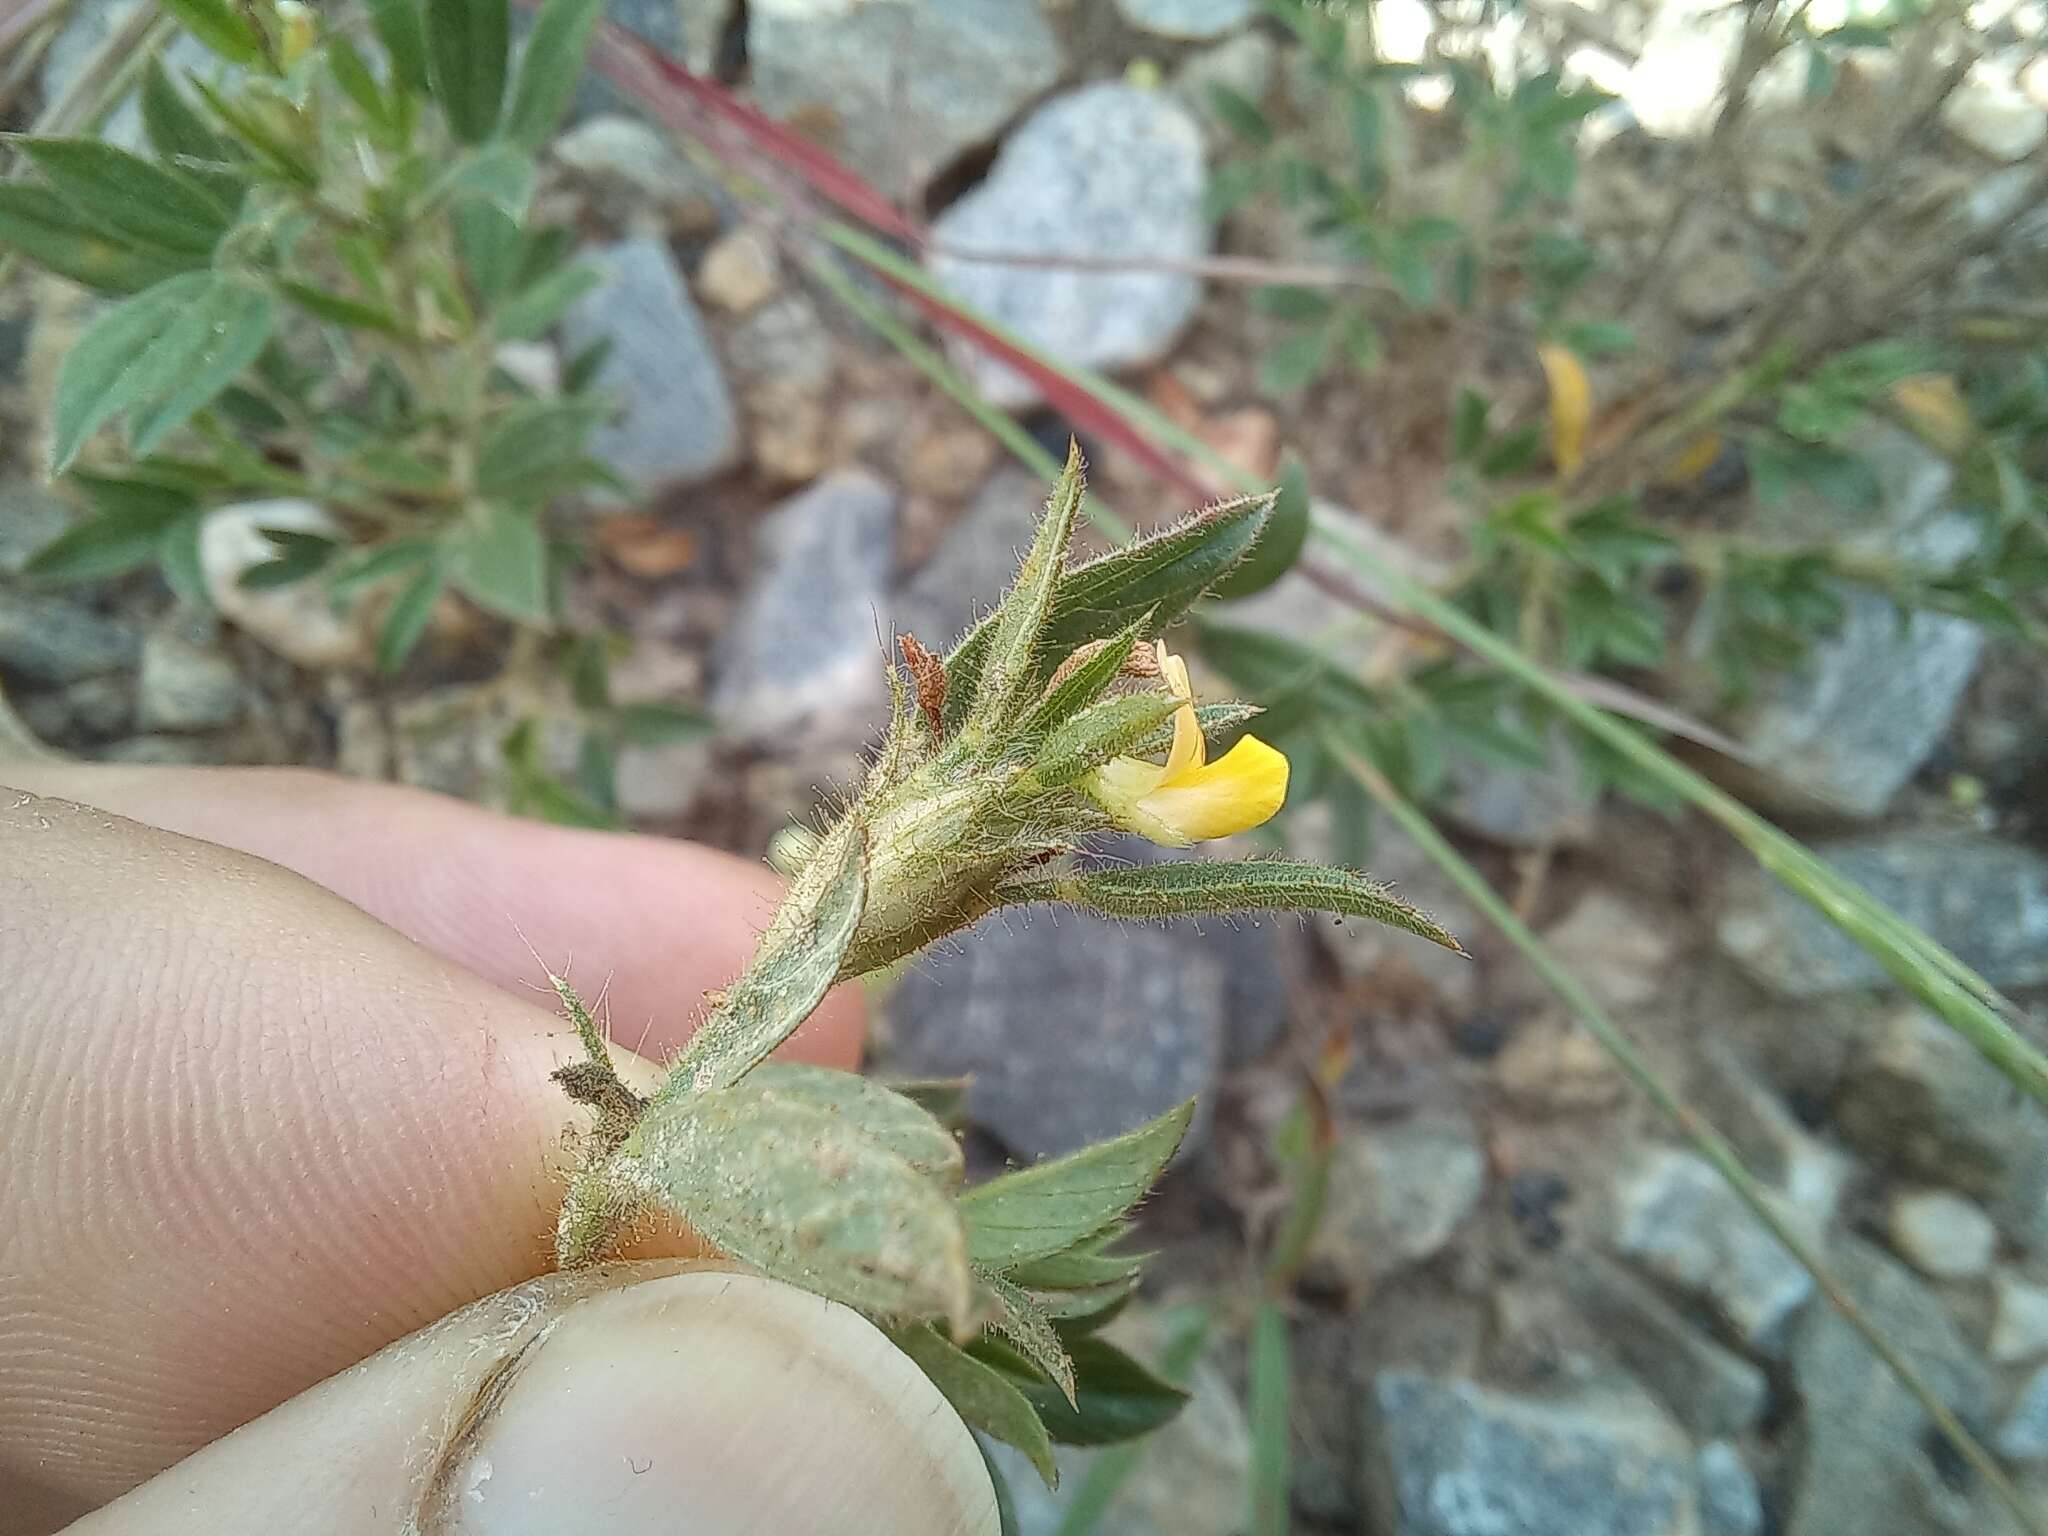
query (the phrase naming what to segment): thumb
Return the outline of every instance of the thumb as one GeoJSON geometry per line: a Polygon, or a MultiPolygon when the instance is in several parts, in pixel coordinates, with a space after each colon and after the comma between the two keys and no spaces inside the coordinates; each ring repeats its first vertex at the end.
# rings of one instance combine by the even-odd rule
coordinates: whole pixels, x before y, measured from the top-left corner
{"type": "Polygon", "coordinates": [[[837,1536],[993,1536],[998,1524],[993,1489],[973,1437],[931,1384],[873,1325],[847,1308],[729,1266],[668,1260],[552,1275],[480,1301],[295,1398],[157,1476],[71,1528],[82,1536],[221,1536],[286,1529],[312,1536],[558,1536],[832,1531],[837,1536]]]}

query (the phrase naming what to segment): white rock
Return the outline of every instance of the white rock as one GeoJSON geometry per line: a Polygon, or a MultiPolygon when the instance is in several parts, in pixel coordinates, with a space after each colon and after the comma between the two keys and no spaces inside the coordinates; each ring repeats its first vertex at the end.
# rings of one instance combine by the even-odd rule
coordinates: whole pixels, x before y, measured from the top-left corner
{"type": "Polygon", "coordinates": [[[371,609],[361,598],[338,612],[318,577],[281,587],[253,589],[240,585],[243,573],[277,559],[281,549],[262,533],[268,529],[342,539],[346,531],[323,508],[303,500],[283,499],[224,506],[208,514],[201,528],[199,546],[201,568],[209,598],[224,617],[274,651],[301,666],[328,668],[366,666],[372,654],[371,609]]]}
{"type": "MultiPolygon", "coordinates": [[[[1208,253],[1212,230],[1202,208],[1206,177],[1201,128],[1187,109],[1168,95],[1107,82],[1072,91],[1043,106],[1007,139],[987,180],[945,211],[933,228],[939,245],[965,250],[1185,262],[1208,253]]],[[[1035,345],[1072,364],[1112,370],[1142,365],[1162,356],[1194,313],[1201,287],[1191,274],[1164,270],[1079,271],[1069,267],[1016,266],[937,255],[929,261],[934,276],[957,296],[1035,345]]],[[[955,353],[993,403],[1006,407],[1025,407],[1038,399],[1034,385],[964,346],[955,353]]]]}
{"type": "Polygon", "coordinates": [[[2016,70],[2017,58],[2010,57],[1981,60],[1943,106],[1942,119],[1946,127],[1981,152],[1997,160],[2009,162],[2025,158],[2048,140],[2048,100],[2036,100],[2016,70]]]}
{"type": "Polygon", "coordinates": [[[1989,1216],[1972,1202],[1947,1190],[1923,1190],[1898,1193],[1892,1200],[1888,1214],[1888,1231],[1895,1250],[1928,1276],[1947,1279],[1966,1278],[1982,1274],[1988,1268],[1996,1246],[1996,1230],[1989,1216]]]}
{"type": "Polygon", "coordinates": [[[775,294],[779,279],[779,265],[773,242],[762,230],[744,226],[721,237],[706,250],[695,275],[697,289],[707,302],[730,313],[744,314],[757,308],[775,294]]]}
{"type": "Polygon", "coordinates": [[[1216,38],[1246,24],[1258,8],[1255,0],[1116,0],[1117,7],[1128,24],[1137,29],[1157,36],[1185,41],[1198,41],[1216,38]]]}
{"type": "Polygon", "coordinates": [[[2011,1273],[2002,1271],[1993,1277],[1994,1312],[1987,1352],[1993,1363],[2008,1364],[2048,1353],[2048,1288],[2028,1282],[2011,1273]]]}

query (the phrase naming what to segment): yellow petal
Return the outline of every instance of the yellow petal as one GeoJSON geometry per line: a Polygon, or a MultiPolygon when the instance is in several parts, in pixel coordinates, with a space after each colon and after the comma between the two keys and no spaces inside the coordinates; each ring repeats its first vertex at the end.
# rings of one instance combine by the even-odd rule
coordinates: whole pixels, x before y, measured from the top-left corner
{"type": "Polygon", "coordinates": [[[1228,836],[1260,825],[1277,813],[1284,803],[1290,768],[1285,755],[1257,738],[1246,736],[1219,760],[1164,777],[1159,786],[1141,797],[1133,809],[1139,817],[1172,835],[1163,838],[1149,827],[1132,826],[1147,836],[1172,846],[1228,836]]]}
{"type": "Polygon", "coordinates": [[[1592,412],[1591,385],[1575,354],[1562,346],[1548,345],[1538,348],[1538,355],[1549,385],[1552,459],[1561,476],[1575,473],[1582,460],[1583,443],[1592,412]]]}
{"type": "Polygon", "coordinates": [[[1185,661],[1167,650],[1163,642],[1155,642],[1155,650],[1161,673],[1173,695],[1182,701],[1182,707],[1175,712],[1173,738],[1163,773],[1169,777],[1202,765],[1206,759],[1206,745],[1192,701],[1192,689],[1185,661]]]}

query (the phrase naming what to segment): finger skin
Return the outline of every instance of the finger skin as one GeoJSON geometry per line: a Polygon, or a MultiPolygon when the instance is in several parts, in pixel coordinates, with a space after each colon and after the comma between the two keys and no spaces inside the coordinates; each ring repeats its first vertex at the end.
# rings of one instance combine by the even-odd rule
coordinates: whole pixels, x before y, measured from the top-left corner
{"type": "MultiPolygon", "coordinates": [[[[703,991],[727,983],[744,965],[781,892],[773,873],[757,864],[684,842],[573,829],[506,816],[409,787],[365,783],[305,769],[215,769],[27,762],[0,764],[0,784],[95,805],[138,821],[247,852],[297,871],[435,951],[511,991],[547,995],[547,968],[563,969],[587,997],[603,991],[618,1041],[658,1060],[684,1043],[701,1012],[703,991]]],[[[792,1042],[803,1059],[849,1068],[857,1065],[864,1025],[858,988],[845,986],[832,993],[792,1042]]]]}
{"type": "Polygon", "coordinates": [[[0,1085],[0,1498],[101,1503],[265,1410],[460,1306],[544,1271],[574,1113],[547,1074],[574,1051],[557,1018],[428,952],[338,897],[273,864],[65,802],[0,791],[0,1085]]]}
{"type": "Polygon", "coordinates": [[[216,1536],[289,1530],[301,1536],[528,1536],[619,1536],[829,1531],[836,1536],[991,1536],[997,1525],[992,1488],[972,1438],[929,1381],[871,1324],[850,1310],[726,1265],[625,1264],[548,1278],[485,1300],[300,1396],[152,1480],[75,1527],[77,1536],[216,1536]]]}

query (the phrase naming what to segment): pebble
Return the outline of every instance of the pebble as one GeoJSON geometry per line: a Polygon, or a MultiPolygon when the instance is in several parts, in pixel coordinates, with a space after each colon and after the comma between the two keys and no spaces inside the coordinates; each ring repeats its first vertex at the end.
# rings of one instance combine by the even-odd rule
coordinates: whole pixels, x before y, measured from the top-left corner
{"type": "Polygon", "coordinates": [[[1963,1197],[1944,1190],[1899,1191],[1889,1205],[1887,1227],[1893,1248],[1924,1274],[1941,1279],[1964,1279],[1982,1275],[1989,1268],[1997,1243],[1995,1227],[1983,1209],[1963,1197]]]}
{"type": "Polygon", "coordinates": [[[136,709],[137,724],[146,732],[211,730],[234,723],[246,710],[250,696],[238,672],[220,652],[194,644],[175,635],[159,631],[146,636],[142,645],[136,709]]]}
{"type": "Polygon", "coordinates": [[[1384,1278],[1437,1256],[1477,1208],[1486,1184],[1486,1158],[1470,1118],[1455,1112],[1435,1112],[1388,1124],[1345,1128],[1335,1147],[1323,1221],[1311,1250],[1312,1261],[1335,1275],[1355,1295],[1363,1296],[1384,1278]]]}
{"type": "MultiPolygon", "coordinates": [[[[1065,94],[1043,106],[1008,136],[987,179],[941,214],[932,231],[938,244],[964,250],[1186,261],[1207,254],[1212,232],[1202,206],[1206,175],[1201,129],[1192,116],[1169,95],[1103,82],[1065,94]]],[[[1193,315],[1201,290],[1196,277],[1171,270],[1079,271],[1069,267],[1014,266],[934,254],[928,262],[933,276],[957,297],[1068,364],[1111,370],[1135,367],[1161,358],[1193,315]]],[[[969,346],[948,342],[983,394],[999,407],[1020,408],[1038,402],[1036,386],[969,346]]]]}

